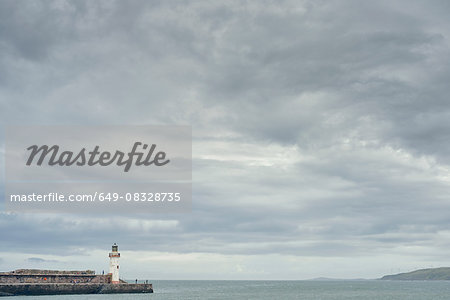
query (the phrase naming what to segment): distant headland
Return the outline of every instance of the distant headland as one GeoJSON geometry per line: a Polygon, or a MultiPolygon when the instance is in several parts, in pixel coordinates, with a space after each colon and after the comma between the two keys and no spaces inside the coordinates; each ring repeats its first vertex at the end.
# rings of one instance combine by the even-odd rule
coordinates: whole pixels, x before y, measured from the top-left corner
{"type": "Polygon", "coordinates": [[[442,267],[438,268],[433,268],[416,270],[411,272],[383,276],[380,280],[450,280],[450,267],[442,267]]]}

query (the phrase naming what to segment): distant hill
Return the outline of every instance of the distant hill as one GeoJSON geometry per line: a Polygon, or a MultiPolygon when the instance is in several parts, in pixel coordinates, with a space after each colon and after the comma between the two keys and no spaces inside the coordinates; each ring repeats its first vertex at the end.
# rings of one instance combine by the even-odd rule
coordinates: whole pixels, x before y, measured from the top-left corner
{"type": "Polygon", "coordinates": [[[406,273],[402,273],[393,275],[387,275],[382,277],[381,280],[450,280],[450,267],[443,267],[439,268],[422,269],[406,273]]]}

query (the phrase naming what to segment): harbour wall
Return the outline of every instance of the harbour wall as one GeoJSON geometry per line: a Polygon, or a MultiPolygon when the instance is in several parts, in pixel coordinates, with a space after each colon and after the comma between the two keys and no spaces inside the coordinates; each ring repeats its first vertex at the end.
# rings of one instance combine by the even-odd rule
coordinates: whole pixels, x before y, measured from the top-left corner
{"type": "Polygon", "coordinates": [[[153,293],[152,284],[107,284],[85,283],[78,284],[62,283],[56,283],[52,284],[46,283],[23,284],[18,283],[14,284],[0,284],[0,296],[32,295],[53,295],[76,294],[107,294],[140,293],[153,293]]]}

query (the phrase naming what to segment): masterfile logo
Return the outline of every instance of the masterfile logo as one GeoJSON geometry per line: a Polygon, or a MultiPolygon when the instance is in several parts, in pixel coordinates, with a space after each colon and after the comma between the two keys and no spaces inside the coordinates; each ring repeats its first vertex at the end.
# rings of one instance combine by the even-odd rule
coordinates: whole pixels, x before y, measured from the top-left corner
{"type": "Polygon", "coordinates": [[[191,159],[192,139],[190,126],[18,126],[6,128],[6,179],[10,181],[61,180],[95,181],[114,180],[141,181],[158,180],[191,180],[192,172],[191,159]]]}
{"type": "Polygon", "coordinates": [[[37,155],[36,161],[37,159],[36,165],[41,166],[45,159],[48,158],[46,163],[50,166],[58,165],[61,166],[70,166],[74,165],[79,166],[95,166],[93,165],[107,166],[116,163],[117,166],[124,166],[124,172],[128,172],[133,163],[137,166],[148,166],[152,165],[157,166],[163,166],[170,162],[170,160],[166,158],[166,152],[160,151],[153,155],[156,148],[156,144],[149,145],[139,142],[135,142],[131,151],[126,154],[123,152],[117,150],[113,154],[108,151],[100,152],[98,144],[92,151],[87,151],[86,148],[82,148],[76,155],[71,151],[62,151],[60,154],[60,147],[56,145],[51,146],[45,145],[39,147],[38,145],[33,145],[27,148],[31,152],[26,163],[29,167],[33,162],[37,155]],[[142,150],[147,150],[146,153],[137,151],[140,146],[142,146],[142,150]]]}
{"type": "Polygon", "coordinates": [[[46,212],[50,210],[76,212],[128,212],[167,212],[186,211],[191,206],[192,152],[191,126],[17,126],[6,128],[6,193],[5,197],[7,209],[46,212]]]}

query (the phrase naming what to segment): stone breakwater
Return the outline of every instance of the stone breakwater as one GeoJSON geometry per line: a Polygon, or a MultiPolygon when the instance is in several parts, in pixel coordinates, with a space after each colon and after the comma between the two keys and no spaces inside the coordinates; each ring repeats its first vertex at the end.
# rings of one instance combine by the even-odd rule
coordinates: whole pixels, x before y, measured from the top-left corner
{"type": "Polygon", "coordinates": [[[111,275],[96,275],[94,271],[67,271],[39,270],[23,269],[10,272],[0,273],[0,296],[29,295],[52,295],[75,294],[102,294],[125,293],[153,293],[152,284],[129,284],[121,280],[119,284],[111,284],[111,275]]]}
{"type": "Polygon", "coordinates": [[[153,293],[152,284],[129,284],[125,283],[117,284],[106,284],[84,283],[77,284],[63,283],[46,283],[48,284],[33,283],[29,284],[25,283],[15,283],[11,284],[0,284],[0,296],[38,295],[53,295],[76,294],[102,294],[149,293],[153,293]]]}

